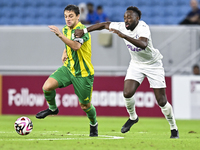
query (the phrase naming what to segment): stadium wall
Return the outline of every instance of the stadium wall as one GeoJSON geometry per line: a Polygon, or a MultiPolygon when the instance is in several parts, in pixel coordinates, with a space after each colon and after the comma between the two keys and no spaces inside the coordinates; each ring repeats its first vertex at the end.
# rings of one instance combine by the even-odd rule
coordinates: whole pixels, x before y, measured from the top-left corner
{"type": "Polygon", "coordinates": [[[195,75],[186,76],[174,75],[172,78],[172,97],[173,101],[172,102],[174,109],[174,113],[176,117],[176,118],[183,119],[200,119],[200,76],[193,76],[195,75]]]}
{"type": "MultiPolygon", "coordinates": [[[[3,81],[2,88],[2,114],[17,114],[26,115],[24,114],[34,115],[38,112],[44,109],[48,108],[48,104],[47,104],[42,91],[42,85],[49,76],[22,76],[24,75],[15,76],[5,75],[1,77],[3,81]]],[[[92,103],[96,108],[98,116],[128,116],[124,103],[123,92],[124,76],[95,76],[94,83],[92,98],[92,103]]],[[[141,116],[148,117],[164,117],[157,103],[152,89],[149,88],[149,84],[146,78],[142,84],[137,91],[135,95],[137,113],[141,116]]],[[[56,102],[60,110],[59,115],[85,115],[84,110],[83,112],[78,103],[78,97],[74,94],[74,90],[72,85],[61,89],[57,89],[56,102]]],[[[171,103],[171,78],[166,76],[166,81],[169,88],[166,90],[169,102],[171,103]]]]}
{"type": "Polygon", "coordinates": [[[2,113],[2,103],[3,105],[2,98],[2,89],[3,91],[2,86],[2,76],[0,74],[0,116],[2,113]]]}
{"type": "MultiPolygon", "coordinates": [[[[0,26],[0,74],[33,74],[48,75],[62,65],[61,58],[62,53],[64,48],[63,42],[58,38],[49,30],[47,26],[0,26]]],[[[154,47],[160,50],[164,57],[163,62],[165,69],[167,77],[168,76],[171,69],[177,66],[184,61],[198,49],[200,48],[200,27],[196,26],[150,26],[150,30],[152,31],[152,36],[154,47]]],[[[101,35],[105,33],[110,34],[106,29],[101,31],[96,31],[91,33],[92,37],[92,60],[96,74],[97,75],[125,75],[126,70],[130,60],[130,56],[124,43],[124,41],[115,34],[110,33],[111,35],[110,45],[106,46],[100,41],[102,36],[101,35]]],[[[189,74],[191,71],[191,66],[195,63],[200,61],[199,57],[195,57],[183,66],[189,74]]],[[[62,29],[62,26],[59,26],[60,30],[62,29]]],[[[179,69],[183,69],[182,65],[179,69]]]]}

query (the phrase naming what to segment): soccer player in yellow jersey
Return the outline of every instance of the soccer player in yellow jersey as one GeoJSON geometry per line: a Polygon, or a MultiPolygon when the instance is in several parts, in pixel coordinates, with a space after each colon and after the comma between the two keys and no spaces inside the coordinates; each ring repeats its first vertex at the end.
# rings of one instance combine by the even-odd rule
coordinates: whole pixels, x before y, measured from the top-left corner
{"type": "Polygon", "coordinates": [[[76,38],[74,35],[75,29],[83,29],[87,28],[79,21],[80,12],[78,7],[74,5],[68,5],[64,10],[64,15],[66,24],[63,29],[63,35],[56,26],[49,26],[50,30],[56,34],[65,44],[65,48],[63,52],[62,59],[64,65],[56,70],[53,74],[51,74],[44,84],[43,87],[43,91],[46,99],[49,105],[49,108],[40,112],[36,114],[36,118],[40,119],[44,118],[49,115],[56,115],[59,111],[56,104],[55,99],[56,93],[55,88],[62,88],[73,84],[75,92],[79,99],[79,103],[81,107],[86,113],[90,121],[90,136],[98,136],[98,124],[96,118],[96,112],[95,108],[91,103],[91,97],[93,89],[94,71],[93,66],[91,62],[91,37],[89,33],[80,38],[76,38]]]}

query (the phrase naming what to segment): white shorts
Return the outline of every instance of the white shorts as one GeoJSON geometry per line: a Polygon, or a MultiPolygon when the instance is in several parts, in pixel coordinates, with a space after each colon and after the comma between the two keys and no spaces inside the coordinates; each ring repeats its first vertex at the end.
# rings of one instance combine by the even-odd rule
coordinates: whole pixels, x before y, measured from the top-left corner
{"type": "Polygon", "coordinates": [[[138,81],[140,83],[140,85],[146,76],[150,84],[150,88],[166,88],[165,77],[165,75],[163,65],[161,60],[159,60],[155,62],[154,63],[149,65],[150,64],[142,64],[134,63],[134,61],[131,61],[127,70],[127,74],[126,75],[125,80],[130,79],[138,81]]]}

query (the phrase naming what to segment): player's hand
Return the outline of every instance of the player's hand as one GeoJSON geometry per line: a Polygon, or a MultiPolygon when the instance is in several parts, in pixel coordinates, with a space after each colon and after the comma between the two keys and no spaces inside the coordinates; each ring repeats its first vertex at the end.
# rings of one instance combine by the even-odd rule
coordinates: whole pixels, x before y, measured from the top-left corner
{"type": "Polygon", "coordinates": [[[119,37],[124,38],[125,38],[125,35],[118,30],[112,29],[108,30],[110,31],[117,34],[119,37]]]}
{"type": "Polygon", "coordinates": [[[75,37],[79,38],[83,36],[84,35],[84,31],[81,29],[76,29],[75,32],[75,37]]]}
{"type": "Polygon", "coordinates": [[[62,62],[64,65],[64,63],[67,59],[67,54],[65,57],[63,54],[62,58],[62,62]]]}
{"type": "Polygon", "coordinates": [[[67,59],[68,57],[66,51],[66,49],[64,49],[62,56],[62,61],[63,65],[64,63],[67,59]]]}
{"type": "Polygon", "coordinates": [[[51,25],[49,26],[47,27],[49,27],[51,32],[54,32],[59,38],[62,34],[58,28],[58,27],[51,25]]]}

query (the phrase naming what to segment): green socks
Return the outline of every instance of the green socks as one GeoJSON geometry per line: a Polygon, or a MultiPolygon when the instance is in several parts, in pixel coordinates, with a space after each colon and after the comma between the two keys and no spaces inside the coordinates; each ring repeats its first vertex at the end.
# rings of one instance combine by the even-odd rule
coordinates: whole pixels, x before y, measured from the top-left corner
{"type": "Polygon", "coordinates": [[[96,111],[95,107],[91,104],[91,105],[88,109],[84,110],[86,113],[90,121],[91,126],[92,125],[95,125],[97,123],[96,116],[96,111]]]}
{"type": "Polygon", "coordinates": [[[55,90],[49,91],[47,91],[43,90],[45,98],[49,105],[49,109],[52,110],[58,109],[57,108],[55,99],[56,93],[56,91],[55,90]]]}
{"type": "MultiPolygon", "coordinates": [[[[49,91],[47,91],[43,90],[45,98],[49,105],[49,109],[52,110],[58,109],[57,108],[56,102],[55,100],[56,92],[55,90],[49,91]]],[[[88,119],[89,117],[90,123],[91,125],[95,125],[97,123],[96,116],[96,110],[94,106],[92,104],[88,109],[84,110],[86,112],[88,119]]]]}

